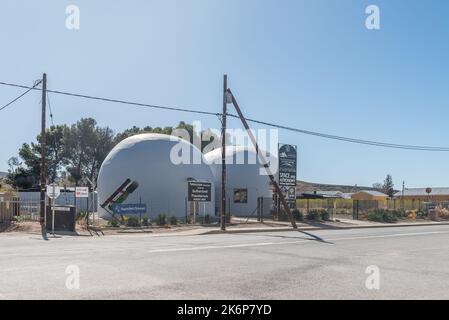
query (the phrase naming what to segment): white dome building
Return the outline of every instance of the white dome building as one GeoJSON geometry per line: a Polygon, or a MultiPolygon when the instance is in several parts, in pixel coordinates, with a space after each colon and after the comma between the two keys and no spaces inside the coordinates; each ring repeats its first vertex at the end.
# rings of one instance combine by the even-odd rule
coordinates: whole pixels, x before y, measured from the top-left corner
{"type": "Polygon", "coordinates": [[[177,217],[184,220],[189,210],[187,201],[188,181],[207,181],[212,183],[212,201],[201,205],[200,213],[214,215],[215,211],[214,178],[211,168],[205,162],[200,150],[185,140],[172,136],[148,133],[133,136],[124,140],[114,147],[101,166],[98,179],[98,192],[99,216],[107,219],[111,217],[112,208],[115,203],[121,203],[125,205],[146,204],[148,216],[153,219],[160,214],[177,217]],[[180,156],[185,158],[180,164],[180,156]]]}
{"type": "MultiPolygon", "coordinates": [[[[226,185],[227,208],[226,211],[237,217],[257,216],[258,197],[264,197],[264,215],[269,215],[272,204],[273,193],[272,186],[269,176],[265,174],[265,170],[258,157],[255,149],[250,147],[236,146],[226,146],[226,174],[227,178],[226,185]]],[[[222,149],[218,148],[208,153],[204,156],[211,167],[215,177],[215,199],[218,213],[221,206],[221,165],[222,149]]],[[[277,159],[272,155],[265,152],[264,155],[267,154],[267,161],[276,160],[274,166],[277,167],[277,159]]]]}

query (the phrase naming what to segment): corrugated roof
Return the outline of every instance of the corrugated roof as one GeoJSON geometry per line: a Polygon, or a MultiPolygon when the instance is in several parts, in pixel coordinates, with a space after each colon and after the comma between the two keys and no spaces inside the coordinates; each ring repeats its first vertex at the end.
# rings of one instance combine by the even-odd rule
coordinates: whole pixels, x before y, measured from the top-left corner
{"type": "Polygon", "coordinates": [[[389,196],[381,192],[373,190],[361,190],[361,191],[354,193],[356,194],[360,192],[366,193],[371,195],[374,196],[378,196],[387,197],[389,196]]]}
{"type": "MultiPolygon", "coordinates": [[[[406,188],[404,191],[404,196],[425,196],[432,195],[430,196],[443,195],[448,195],[449,197],[449,188],[444,187],[440,187],[438,188],[432,188],[431,187],[432,191],[429,195],[426,191],[427,188],[406,188]]],[[[402,196],[402,191],[395,193],[395,196],[399,197],[402,196]]]]}

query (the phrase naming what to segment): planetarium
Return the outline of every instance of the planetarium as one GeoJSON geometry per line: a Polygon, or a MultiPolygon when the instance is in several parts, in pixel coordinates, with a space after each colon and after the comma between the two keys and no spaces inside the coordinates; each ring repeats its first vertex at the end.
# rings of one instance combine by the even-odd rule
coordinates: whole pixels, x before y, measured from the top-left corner
{"type": "MultiPolygon", "coordinates": [[[[237,146],[227,146],[226,149],[226,184],[227,210],[231,215],[244,217],[255,216],[257,215],[258,198],[264,198],[264,215],[268,215],[272,204],[273,190],[270,178],[265,174],[265,170],[258,157],[255,149],[251,147],[237,146]]],[[[218,148],[204,155],[206,160],[210,165],[215,178],[215,192],[217,209],[221,205],[221,165],[222,149],[218,148]]],[[[271,154],[264,152],[267,156],[267,160],[272,162],[275,161],[274,167],[277,167],[277,157],[273,158],[271,154]]]]}
{"type": "Polygon", "coordinates": [[[187,141],[177,137],[168,135],[148,133],[133,136],[124,140],[114,147],[102,164],[98,179],[98,191],[99,213],[100,217],[108,219],[114,214],[114,208],[117,204],[132,205],[146,205],[146,214],[153,219],[160,214],[176,217],[182,219],[190,212],[190,205],[187,200],[188,186],[188,181],[200,181],[212,183],[211,201],[202,203],[200,213],[215,215],[215,189],[214,182],[215,178],[212,172],[212,168],[206,163],[200,150],[187,141]]]}

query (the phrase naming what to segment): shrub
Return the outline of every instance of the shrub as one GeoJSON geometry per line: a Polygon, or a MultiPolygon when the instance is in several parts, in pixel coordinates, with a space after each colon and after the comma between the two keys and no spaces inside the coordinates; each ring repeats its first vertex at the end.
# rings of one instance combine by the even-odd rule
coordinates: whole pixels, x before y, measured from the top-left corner
{"type": "Polygon", "coordinates": [[[25,218],[21,216],[14,216],[14,218],[13,218],[15,222],[20,223],[24,222],[25,220],[25,218]]]}
{"type": "Polygon", "coordinates": [[[211,223],[211,219],[209,214],[206,214],[204,217],[203,223],[205,224],[209,224],[211,223]]]}
{"type": "Polygon", "coordinates": [[[437,207],[436,210],[437,213],[439,218],[444,219],[449,219],[449,210],[445,208],[437,207]]]}
{"type": "Polygon", "coordinates": [[[142,217],[142,223],[141,221],[142,226],[151,226],[151,223],[148,217],[147,216],[143,216],[145,217],[142,217]]]}
{"type": "Polygon", "coordinates": [[[378,209],[368,213],[367,218],[370,221],[380,222],[387,223],[392,223],[397,222],[398,218],[398,213],[395,211],[391,211],[382,209],[378,209]]]}
{"type": "Polygon", "coordinates": [[[159,226],[163,226],[167,224],[166,217],[166,215],[164,214],[159,214],[156,219],[156,224],[159,226]]]}
{"type": "Polygon", "coordinates": [[[118,227],[120,226],[120,222],[117,219],[113,218],[112,219],[108,221],[107,225],[111,227],[118,227]]]}
{"type": "Polygon", "coordinates": [[[176,217],[172,216],[171,218],[170,216],[170,224],[173,225],[177,225],[178,222],[176,217]]]}
{"type": "Polygon", "coordinates": [[[192,222],[192,218],[189,216],[187,216],[186,218],[186,222],[185,220],[186,224],[191,224],[192,222]]]}
{"type": "Polygon", "coordinates": [[[303,221],[304,219],[304,217],[303,213],[299,210],[298,209],[294,209],[292,212],[294,219],[298,221],[303,221]]]}
{"type": "Polygon", "coordinates": [[[321,212],[323,211],[319,210],[311,210],[307,215],[307,220],[316,221],[320,219],[321,217],[321,212]]]}
{"type": "Polygon", "coordinates": [[[131,227],[139,227],[140,225],[140,223],[139,218],[132,216],[131,216],[127,218],[126,222],[126,226],[131,227]]]}
{"type": "Polygon", "coordinates": [[[328,221],[330,220],[330,215],[328,211],[326,210],[322,210],[320,214],[321,218],[321,220],[328,221]]]}

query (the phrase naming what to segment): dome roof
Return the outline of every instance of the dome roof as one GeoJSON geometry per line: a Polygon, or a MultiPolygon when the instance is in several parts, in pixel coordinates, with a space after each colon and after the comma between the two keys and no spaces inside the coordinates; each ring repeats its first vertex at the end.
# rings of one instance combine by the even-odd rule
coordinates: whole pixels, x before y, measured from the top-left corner
{"type": "MultiPolygon", "coordinates": [[[[137,186],[131,194],[127,194],[126,204],[146,203],[151,216],[162,214],[185,217],[185,198],[187,194],[187,181],[194,180],[206,180],[213,183],[214,179],[210,166],[205,162],[200,150],[187,141],[174,136],[159,134],[148,133],[132,136],[122,141],[108,154],[101,167],[98,180],[98,192],[101,216],[107,215],[108,206],[103,206],[119,187],[127,181],[137,186]]],[[[209,209],[213,215],[213,206],[211,202],[209,209]]]]}

